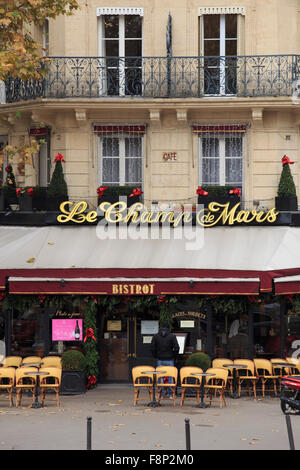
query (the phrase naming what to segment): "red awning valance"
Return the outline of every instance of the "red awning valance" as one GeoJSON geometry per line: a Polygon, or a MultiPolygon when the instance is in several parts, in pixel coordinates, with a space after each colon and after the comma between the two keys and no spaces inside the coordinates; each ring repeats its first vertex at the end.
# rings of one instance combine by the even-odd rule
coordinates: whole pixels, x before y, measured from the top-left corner
{"type": "Polygon", "coordinates": [[[146,132],[146,125],[95,125],[94,128],[94,132],[100,134],[109,134],[126,133],[145,134],[146,132]]]}
{"type": "Polygon", "coordinates": [[[296,276],[291,276],[279,277],[274,279],[275,293],[275,295],[293,294],[300,293],[300,275],[294,275],[296,276]]]}
{"type": "Polygon", "coordinates": [[[29,131],[29,135],[32,136],[41,136],[48,135],[49,131],[50,130],[46,127],[43,127],[39,128],[31,128],[29,131]]]}
{"type": "Polygon", "coordinates": [[[206,133],[245,133],[247,129],[247,125],[245,124],[236,124],[234,125],[193,125],[193,133],[201,134],[206,133]]]}
{"type": "Polygon", "coordinates": [[[191,295],[259,295],[259,278],[191,278],[157,278],[99,278],[78,278],[70,277],[62,278],[40,277],[9,277],[9,290],[10,294],[86,294],[109,295],[180,295],[188,294],[191,295]]]}

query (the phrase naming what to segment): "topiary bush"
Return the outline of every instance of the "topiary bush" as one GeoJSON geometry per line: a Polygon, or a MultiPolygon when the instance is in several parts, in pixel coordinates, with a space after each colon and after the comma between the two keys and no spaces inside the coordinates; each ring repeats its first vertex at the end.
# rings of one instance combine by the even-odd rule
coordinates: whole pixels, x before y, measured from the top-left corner
{"type": "Polygon", "coordinates": [[[65,352],[64,352],[62,356],[62,369],[67,370],[85,370],[87,366],[87,362],[86,358],[83,353],[77,350],[69,350],[65,352]]]}
{"type": "Polygon", "coordinates": [[[188,357],[185,364],[187,366],[197,367],[201,368],[204,372],[211,366],[211,361],[210,357],[206,354],[205,353],[197,352],[188,357]]]}
{"type": "Polygon", "coordinates": [[[286,164],[283,164],[281,175],[278,187],[278,197],[291,197],[296,196],[296,189],[292,174],[290,168],[290,164],[288,163],[284,163],[286,164]]]}

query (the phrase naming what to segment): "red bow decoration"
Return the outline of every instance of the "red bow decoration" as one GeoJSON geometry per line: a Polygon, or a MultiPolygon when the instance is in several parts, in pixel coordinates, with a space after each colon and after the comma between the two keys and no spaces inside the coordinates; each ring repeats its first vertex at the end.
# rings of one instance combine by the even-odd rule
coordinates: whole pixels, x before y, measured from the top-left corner
{"type": "Polygon", "coordinates": [[[165,296],[160,296],[158,299],[158,303],[164,303],[162,302],[167,303],[167,298],[166,300],[165,296]]]}
{"type": "Polygon", "coordinates": [[[58,153],[59,154],[56,154],[55,158],[55,162],[60,162],[58,161],[64,162],[65,162],[65,161],[62,154],[58,153]]]}
{"type": "Polygon", "coordinates": [[[19,188],[15,190],[17,191],[16,192],[17,196],[20,196],[21,194],[21,189],[19,188]]]}
{"type": "Polygon", "coordinates": [[[207,191],[203,190],[201,186],[199,186],[196,192],[196,194],[201,195],[207,196],[208,194],[208,192],[207,191]]]}
{"type": "Polygon", "coordinates": [[[104,191],[109,187],[107,186],[103,187],[98,187],[97,189],[98,197],[101,198],[102,198],[104,191]]]}
{"type": "Polygon", "coordinates": [[[96,339],[94,335],[94,330],[91,328],[87,329],[86,330],[86,335],[84,339],[84,341],[85,343],[88,338],[92,338],[95,342],[96,340],[96,339]]]}
{"type": "Polygon", "coordinates": [[[285,154],[284,157],[282,159],[282,163],[283,165],[288,164],[293,164],[296,162],[292,162],[285,154]]]}
{"type": "Polygon", "coordinates": [[[5,170],[7,173],[11,171],[12,169],[12,167],[11,166],[7,166],[6,165],[5,170]]]}
{"type": "Polygon", "coordinates": [[[87,388],[89,388],[91,386],[96,385],[96,377],[94,374],[93,376],[89,376],[88,379],[87,388]]]}
{"type": "Polygon", "coordinates": [[[39,295],[38,297],[41,303],[43,303],[46,297],[45,295],[39,295]]]}
{"type": "Polygon", "coordinates": [[[130,301],[131,299],[131,298],[129,295],[124,297],[124,302],[126,303],[130,301]]]}
{"type": "Polygon", "coordinates": [[[29,188],[28,187],[27,192],[29,195],[33,195],[34,191],[34,189],[33,188],[29,188]]]}
{"type": "Polygon", "coordinates": [[[241,194],[241,190],[239,188],[235,188],[235,189],[229,191],[229,194],[234,194],[240,196],[241,194]]]}
{"type": "Polygon", "coordinates": [[[94,299],[95,304],[99,303],[98,302],[97,298],[95,296],[91,296],[91,299],[94,299]]]}
{"type": "Polygon", "coordinates": [[[129,197],[138,196],[144,193],[138,188],[135,188],[132,193],[131,193],[129,197]]]}

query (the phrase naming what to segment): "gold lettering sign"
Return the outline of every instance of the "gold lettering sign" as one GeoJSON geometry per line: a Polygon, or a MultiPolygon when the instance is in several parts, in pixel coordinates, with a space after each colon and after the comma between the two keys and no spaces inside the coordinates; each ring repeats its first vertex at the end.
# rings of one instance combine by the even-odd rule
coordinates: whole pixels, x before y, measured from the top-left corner
{"type": "MultiPolygon", "coordinates": [[[[113,204],[106,202],[102,202],[99,207],[104,214],[106,220],[110,223],[118,223],[149,224],[168,223],[176,227],[182,224],[192,223],[192,213],[185,211],[178,213],[174,213],[173,211],[165,212],[160,211],[156,212],[146,210],[142,203],[136,203],[128,208],[126,202],[117,202],[113,204]]],[[[258,224],[265,223],[272,224],[276,222],[279,213],[274,207],[267,212],[254,210],[250,211],[242,210],[238,210],[241,203],[237,203],[234,207],[229,208],[229,202],[225,204],[221,204],[216,202],[211,202],[207,208],[196,212],[196,224],[206,228],[212,227],[219,223],[231,225],[243,223],[248,224],[255,221],[258,224]]],[[[73,222],[78,224],[86,222],[91,223],[97,222],[97,211],[92,211],[86,212],[88,206],[85,201],[74,203],[65,200],[60,206],[61,214],[57,216],[57,221],[61,223],[73,222]]]]}
{"type": "Polygon", "coordinates": [[[154,294],[154,284],[135,284],[131,283],[133,284],[112,284],[112,294],[117,295],[149,295],[154,294]]]}
{"type": "Polygon", "coordinates": [[[163,152],[162,157],[164,161],[176,161],[177,159],[177,153],[175,152],[163,152]]]}

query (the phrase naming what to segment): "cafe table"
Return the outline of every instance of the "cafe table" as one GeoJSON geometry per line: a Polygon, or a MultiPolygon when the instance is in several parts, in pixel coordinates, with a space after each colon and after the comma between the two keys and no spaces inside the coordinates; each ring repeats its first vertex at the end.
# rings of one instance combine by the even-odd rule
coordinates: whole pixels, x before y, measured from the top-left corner
{"type": "Polygon", "coordinates": [[[224,364],[222,367],[229,369],[232,369],[233,375],[233,393],[231,396],[231,398],[235,399],[239,398],[239,395],[237,391],[238,386],[237,379],[237,375],[236,370],[239,369],[247,369],[247,366],[244,364],[224,364]]]}
{"type": "Polygon", "coordinates": [[[44,371],[40,371],[36,370],[38,371],[25,372],[24,375],[32,376],[36,376],[37,378],[35,392],[35,401],[32,405],[32,408],[39,408],[43,407],[43,404],[39,402],[40,387],[40,383],[39,379],[40,377],[45,375],[49,375],[49,372],[44,371]]]}
{"type": "Polygon", "coordinates": [[[201,372],[203,373],[198,372],[200,373],[191,373],[191,375],[204,378],[201,382],[201,389],[200,387],[201,395],[201,401],[197,406],[197,407],[202,408],[206,408],[210,405],[207,405],[204,401],[204,389],[206,377],[211,377],[217,375],[213,373],[209,373],[201,372]]]}
{"type": "Polygon", "coordinates": [[[152,382],[153,392],[152,390],[153,396],[153,400],[150,402],[149,402],[147,406],[151,407],[155,407],[162,406],[156,400],[156,396],[155,383],[156,381],[155,376],[158,375],[164,374],[167,372],[165,371],[160,370],[158,371],[152,371],[148,370],[150,371],[144,371],[140,373],[147,375],[152,375],[153,377],[152,382]]]}

